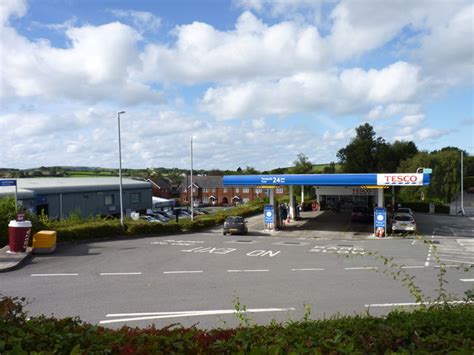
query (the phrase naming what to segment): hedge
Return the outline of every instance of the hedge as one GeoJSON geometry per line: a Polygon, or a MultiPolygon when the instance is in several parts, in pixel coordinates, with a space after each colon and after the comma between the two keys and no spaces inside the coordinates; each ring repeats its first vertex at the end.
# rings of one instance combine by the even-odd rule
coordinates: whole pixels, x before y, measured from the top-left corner
{"type": "MultiPolygon", "coordinates": [[[[429,202],[399,202],[403,208],[404,207],[411,208],[413,211],[418,212],[424,212],[428,213],[429,211],[429,202]]],[[[450,207],[445,205],[439,204],[435,204],[435,213],[440,213],[449,214],[450,210],[450,207]]]]}
{"type": "Polygon", "coordinates": [[[367,354],[408,353],[471,354],[474,347],[474,304],[463,304],[450,307],[446,305],[416,310],[412,312],[393,311],[384,317],[376,317],[368,314],[342,317],[325,320],[312,320],[307,317],[300,321],[289,321],[285,323],[273,322],[269,325],[242,326],[231,329],[215,329],[203,330],[195,327],[187,328],[175,324],[171,326],[159,329],[152,326],[144,329],[125,327],[118,329],[110,329],[82,322],[79,318],[54,319],[43,316],[29,318],[22,308],[22,303],[10,298],[2,298],[0,302],[0,354],[46,353],[79,354],[100,353],[123,354],[286,354],[346,354],[350,353],[367,354]]]}

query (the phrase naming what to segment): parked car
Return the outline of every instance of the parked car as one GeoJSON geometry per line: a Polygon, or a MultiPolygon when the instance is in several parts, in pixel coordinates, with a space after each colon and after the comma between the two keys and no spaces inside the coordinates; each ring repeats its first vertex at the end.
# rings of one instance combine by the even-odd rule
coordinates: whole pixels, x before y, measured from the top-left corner
{"type": "Polygon", "coordinates": [[[396,213],[393,218],[392,221],[392,231],[393,233],[400,232],[416,232],[416,222],[414,218],[411,214],[403,213],[404,214],[398,213],[396,213]]]}
{"type": "Polygon", "coordinates": [[[161,221],[153,217],[148,215],[143,215],[145,216],[140,216],[140,219],[148,222],[155,223],[162,223],[161,221]]]}
{"type": "Polygon", "coordinates": [[[147,215],[163,223],[168,223],[170,219],[159,213],[156,213],[156,212],[152,214],[149,214],[147,215]]]}
{"type": "Polygon", "coordinates": [[[248,230],[247,223],[243,217],[239,216],[228,216],[224,222],[223,235],[225,235],[228,233],[233,234],[231,233],[242,234],[247,234],[248,230]]]}
{"type": "Polygon", "coordinates": [[[474,187],[468,187],[467,189],[467,193],[472,194],[474,194],[474,187]]]}
{"type": "Polygon", "coordinates": [[[409,208],[401,207],[397,209],[396,213],[399,214],[408,214],[413,215],[413,211],[409,208]]]}
{"type": "Polygon", "coordinates": [[[356,222],[369,222],[371,219],[371,215],[368,206],[359,205],[353,207],[351,217],[351,221],[356,222]]]}

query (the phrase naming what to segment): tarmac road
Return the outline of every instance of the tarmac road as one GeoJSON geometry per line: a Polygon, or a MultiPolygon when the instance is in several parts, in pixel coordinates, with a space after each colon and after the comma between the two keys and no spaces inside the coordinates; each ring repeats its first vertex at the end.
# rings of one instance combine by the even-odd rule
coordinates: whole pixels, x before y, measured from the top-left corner
{"type": "MultiPolygon", "coordinates": [[[[295,226],[295,231],[283,231],[268,235],[259,230],[259,216],[249,220],[250,235],[223,237],[221,228],[199,233],[60,246],[54,255],[35,257],[20,269],[0,275],[0,293],[11,296],[26,296],[31,302],[27,309],[33,314],[54,314],[58,316],[79,316],[86,321],[112,327],[126,325],[143,327],[153,323],[160,326],[178,323],[206,328],[224,326],[236,326],[239,322],[234,314],[237,302],[253,311],[249,316],[258,324],[267,323],[273,319],[282,321],[302,318],[305,304],[312,306],[313,317],[327,317],[338,314],[363,313],[369,309],[372,314],[383,314],[400,304],[414,301],[407,288],[383,273],[400,270],[415,276],[415,283],[429,296],[436,296],[438,267],[436,259],[441,255],[447,268],[448,290],[460,299],[474,284],[474,238],[467,236],[473,220],[449,220],[450,225],[443,226],[461,234],[457,236],[428,235],[429,239],[439,244],[429,245],[417,239],[389,238],[380,240],[363,235],[346,239],[332,238],[331,231],[324,237],[324,231],[302,230],[295,226]],[[371,253],[377,253],[393,260],[398,266],[394,268],[384,266],[381,258],[374,257],[371,253]],[[467,271],[458,269],[460,265],[468,266],[467,271]]],[[[429,229],[425,224],[432,223],[433,230],[444,222],[437,215],[434,223],[428,215],[416,217],[421,227],[429,229]]]]}

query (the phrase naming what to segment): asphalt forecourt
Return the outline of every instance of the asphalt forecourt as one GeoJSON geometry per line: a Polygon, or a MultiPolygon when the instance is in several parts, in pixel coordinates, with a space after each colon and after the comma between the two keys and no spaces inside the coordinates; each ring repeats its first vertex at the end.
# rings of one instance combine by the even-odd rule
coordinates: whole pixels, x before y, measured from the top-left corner
{"type": "Polygon", "coordinates": [[[409,306],[415,299],[399,280],[393,280],[391,273],[401,271],[401,275],[415,276],[415,284],[428,296],[435,297],[438,285],[437,276],[440,270],[436,258],[438,250],[456,252],[464,258],[454,257],[446,269],[447,290],[459,299],[473,286],[474,268],[469,267],[474,261],[474,252],[470,248],[468,238],[442,240],[437,244],[426,244],[421,240],[396,238],[380,240],[320,240],[311,237],[229,236],[210,232],[161,237],[60,246],[56,254],[34,258],[21,269],[2,274],[2,295],[27,297],[31,302],[27,308],[32,314],[54,314],[59,317],[68,316],[79,316],[86,321],[111,327],[119,327],[125,324],[142,327],[153,323],[160,327],[178,322],[188,326],[195,324],[204,328],[238,325],[236,310],[245,306],[251,318],[261,325],[275,319],[281,321],[302,318],[305,304],[310,305],[315,317],[370,311],[374,314],[384,314],[398,306],[409,306]]]}

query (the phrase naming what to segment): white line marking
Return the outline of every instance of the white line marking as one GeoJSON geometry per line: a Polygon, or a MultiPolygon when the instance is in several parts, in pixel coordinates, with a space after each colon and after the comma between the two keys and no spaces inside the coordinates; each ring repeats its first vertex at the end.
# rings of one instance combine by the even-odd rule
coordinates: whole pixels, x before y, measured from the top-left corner
{"type": "Polygon", "coordinates": [[[242,272],[269,272],[269,270],[267,269],[256,269],[254,270],[227,270],[227,272],[231,272],[235,273],[242,272]]]}
{"type": "Polygon", "coordinates": [[[121,272],[117,273],[101,273],[98,275],[103,276],[107,276],[130,275],[140,275],[143,273],[139,272],[127,272],[129,273],[121,272]]]}
{"type": "MultiPolygon", "coordinates": [[[[423,305],[440,304],[444,304],[444,302],[410,302],[406,303],[395,303],[375,304],[366,304],[365,307],[385,307],[404,306],[416,306],[423,305]]],[[[469,304],[474,303],[473,301],[449,301],[448,304],[469,304]]]]}
{"type": "Polygon", "coordinates": [[[299,269],[291,269],[291,271],[322,271],[326,269],[323,268],[303,268],[299,269]]]}
{"type": "Polygon", "coordinates": [[[105,317],[114,317],[118,316],[120,317],[124,316],[125,317],[130,316],[134,318],[127,318],[108,320],[103,320],[98,323],[105,324],[121,322],[127,322],[145,320],[160,319],[169,318],[188,317],[195,316],[218,315],[230,314],[239,313],[251,313],[272,312],[276,312],[293,311],[297,309],[291,307],[289,308],[279,308],[257,309],[248,309],[244,311],[239,312],[235,310],[212,310],[206,311],[172,312],[139,313],[121,314],[109,314],[105,317]],[[142,315],[142,317],[134,317],[142,315]]]}
{"type": "Polygon", "coordinates": [[[400,268],[405,269],[412,269],[425,268],[425,266],[403,266],[400,268]]]}
{"type": "Polygon", "coordinates": [[[439,268],[444,267],[444,268],[451,267],[459,267],[462,265],[458,264],[449,264],[447,265],[439,266],[435,266],[435,268],[439,268]]]}
{"type": "Polygon", "coordinates": [[[378,267],[347,267],[349,268],[345,268],[345,270],[378,270],[378,267]]]}
{"type": "Polygon", "coordinates": [[[470,252],[449,252],[443,251],[438,254],[443,255],[448,255],[446,256],[455,255],[462,255],[463,257],[474,258],[474,253],[470,252]]]}
{"type": "Polygon", "coordinates": [[[474,263],[473,262],[469,262],[465,261],[457,260],[448,259],[440,258],[441,261],[456,262],[463,264],[465,264],[474,265],[474,263]]]}
{"type": "Polygon", "coordinates": [[[162,273],[167,274],[179,274],[196,273],[201,273],[204,271],[200,270],[194,270],[192,271],[165,271],[162,273]]]}
{"type": "Polygon", "coordinates": [[[77,276],[80,274],[31,274],[31,276],[77,276]]]}
{"type": "Polygon", "coordinates": [[[474,282],[474,279],[460,279],[460,281],[465,282],[474,282]]]}

